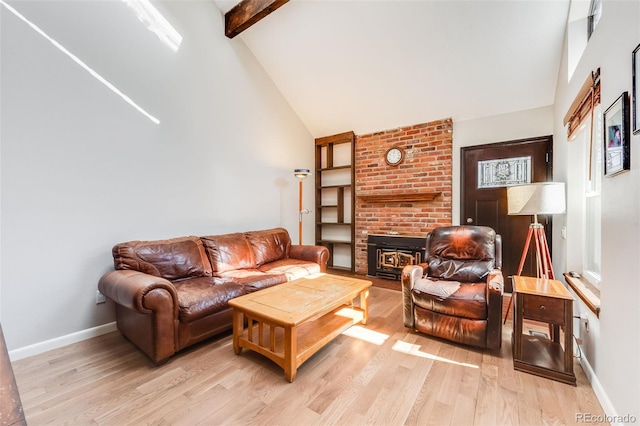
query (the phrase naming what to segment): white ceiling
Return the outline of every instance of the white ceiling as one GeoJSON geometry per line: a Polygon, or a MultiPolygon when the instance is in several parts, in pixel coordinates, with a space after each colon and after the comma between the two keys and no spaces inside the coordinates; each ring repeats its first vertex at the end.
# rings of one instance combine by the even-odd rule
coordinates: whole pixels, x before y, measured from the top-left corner
{"type": "MultiPolygon", "coordinates": [[[[458,121],[551,105],[553,101],[570,0],[437,1],[429,0],[392,0],[364,1],[292,0],[235,38],[232,42],[245,42],[315,138],[351,130],[361,134],[451,117],[458,121]]],[[[234,2],[218,0],[217,5],[225,12],[233,6],[234,2]]]]}

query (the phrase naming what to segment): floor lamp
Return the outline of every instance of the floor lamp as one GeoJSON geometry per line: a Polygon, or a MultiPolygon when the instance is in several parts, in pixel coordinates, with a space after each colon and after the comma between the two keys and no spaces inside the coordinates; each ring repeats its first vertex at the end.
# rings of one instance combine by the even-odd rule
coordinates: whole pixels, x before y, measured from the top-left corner
{"type": "Polygon", "coordinates": [[[303,208],[302,196],[303,194],[303,181],[310,173],[310,169],[295,169],[294,172],[295,177],[299,179],[299,201],[298,205],[299,215],[299,225],[298,229],[299,235],[299,245],[302,245],[302,214],[308,214],[309,210],[303,208]]]}
{"type": "MultiPolygon", "coordinates": [[[[521,275],[527,255],[533,238],[535,248],[536,268],[536,278],[555,279],[548,243],[543,225],[538,222],[538,214],[564,214],[566,209],[565,196],[565,184],[556,182],[543,182],[507,187],[507,193],[508,215],[533,215],[534,221],[530,225],[516,276],[521,275]]],[[[505,324],[514,298],[511,298],[504,319],[505,324]]]]}

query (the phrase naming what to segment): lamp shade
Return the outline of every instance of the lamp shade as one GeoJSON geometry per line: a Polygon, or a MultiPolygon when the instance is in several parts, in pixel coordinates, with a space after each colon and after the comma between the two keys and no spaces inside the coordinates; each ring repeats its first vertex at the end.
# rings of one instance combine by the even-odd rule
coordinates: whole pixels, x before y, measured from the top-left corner
{"type": "Polygon", "coordinates": [[[561,214],[566,212],[565,191],[565,184],[560,182],[544,182],[513,186],[507,188],[508,214],[513,215],[561,214]]]}

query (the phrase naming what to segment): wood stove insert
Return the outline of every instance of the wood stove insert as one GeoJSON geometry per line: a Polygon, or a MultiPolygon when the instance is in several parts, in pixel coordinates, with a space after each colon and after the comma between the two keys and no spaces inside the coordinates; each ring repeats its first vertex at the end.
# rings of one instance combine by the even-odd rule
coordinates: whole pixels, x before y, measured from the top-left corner
{"type": "Polygon", "coordinates": [[[367,241],[367,264],[368,268],[367,275],[377,277],[395,280],[400,280],[402,269],[408,265],[423,263],[425,258],[425,249],[426,237],[420,237],[393,235],[369,235],[367,241]]]}

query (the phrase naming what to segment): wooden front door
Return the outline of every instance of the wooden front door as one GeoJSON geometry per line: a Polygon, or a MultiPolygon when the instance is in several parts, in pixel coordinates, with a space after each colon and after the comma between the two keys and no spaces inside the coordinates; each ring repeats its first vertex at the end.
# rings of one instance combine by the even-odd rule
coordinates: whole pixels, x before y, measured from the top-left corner
{"type": "MultiPolygon", "coordinates": [[[[552,180],[552,136],[541,137],[462,148],[461,177],[461,224],[481,225],[492,227],[502,238],[503,273],[505,277],[505,291],[512,292],[512,275],[516,274],[524,247],[529,226],[533,220],[532,216],[508,216],[506,187],[528,175],[531,182],[542,182],[552,180]]],[[[532,246],[521,275],[536,276],[534,246],[532,246]]],[[[551,247],[551,216],[539,215],[538,219],[540,223],[544,224],[548,242],[551,247]]]]}

